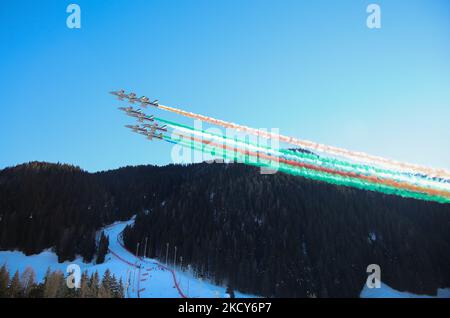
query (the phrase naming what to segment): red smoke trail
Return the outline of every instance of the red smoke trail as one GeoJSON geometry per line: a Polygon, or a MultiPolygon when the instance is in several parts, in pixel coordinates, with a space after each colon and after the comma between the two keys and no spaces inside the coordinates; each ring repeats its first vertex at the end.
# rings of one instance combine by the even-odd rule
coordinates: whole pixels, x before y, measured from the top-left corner
{"type": "Polygon", "coordinates": [[[379,177],[362,175],[352,172],[345,172],[324,167],[320,167],[310,164],[308,164],[268,155],[263,153],[259,153],[247,150],[243,150],[239,148],[235,148],[228,146],[190,136],[175,132],[173,133],[183,138],[187,138],[193,141],[220,148],[227,150],[236,151],[246,155],[262,158],[272,161],[281,162],[293,166],[312,170],[329,174],[358,179],[378,184],[390,186],[401,189],[437,196],[441,196],[450,199],[450,193],[443,191],[418,186],[392,180],[377,178],[379,177]]]}

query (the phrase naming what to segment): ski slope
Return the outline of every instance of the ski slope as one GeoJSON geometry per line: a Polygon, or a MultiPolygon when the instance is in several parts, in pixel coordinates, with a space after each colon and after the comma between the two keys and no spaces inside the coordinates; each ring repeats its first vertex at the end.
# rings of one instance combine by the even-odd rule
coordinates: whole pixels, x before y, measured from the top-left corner
{"type": "Polygon", "coordinates": [[[420,295],[407,292],[401,292],[394,289],[383,283],[381,283],[381,287],[377,289],[378,288],[369,289],[366,284],[360,294],[360,298],[450,298],[450,288],[444,289],[437,289],[437,296],[424,295],[420,295]]]}
{"type": "MultiPolygon", "coordinates": [[[[134,218],[128,221],[114,223],[102,229],[109,238],[109,251],[103,264],[84,263],[79,256],[74,261],[59,263],[56,254],[50,250],[46,250],[38,254],[27,256],[19,251],[0,251],[0,266],[6,263],[12,275],[17,270],[21,273],[28,267],[32,267],[36,273],[36,281],[42,282],[48,268],[54,271],[60,269],[64,274],[69,264],[78,264],[81,270],[90,273],[98,272],[101,277],[108,268],[118,279],[121,278],[126,288],[125,296],[131,298],[223,298],[228,297],[223,286],[218,286],[194,277],[190,274],[167,266],[154,259],[144,258],[138,258],[130,252],[124,248],[120,235],[126,226],[134,223],[134,218]]],[[[437,296],[421,295],[398,291],[383,283],[380,289],[370,289],[365,285],[360,294],[360,298],[450,298],[450,289],[438,289],[437,296]]],[[[235,291],[235,296],[240,298],[258,297],[253,295],[248,295],[235,291]]]]}
{"type": "MultiPolygon", "coordinates": [[[[225,287],[215,285],[209,282],[194,278],[191,274],[170,268],[154,259],[145,258],[138,258],[123,247],[120,236],[126,225],[134,223],[134,218],[125,222],[117,222],[103,228],[105,234],[109,236],[109,251],[103,264],[84,263],[81,257],[77,257],[74,261],[58,263],[57,255],[49,249],[37,254],[28,256],[19,251],[0,251],[0,266],[6,263],[11,275],[17,270],[21,273],[28,267],[32,267],[36,273],[36,281],[42,282],[49,267],[52,271],[61,270],[64,274],[69,264],[78,264],[81,270],[90,273],[98,272],[101,277],[108,268],[118,279],[121,278],[126,287],[125,296],[131,298],[228,298],[225,287]]],[[[257,297],[250,295],[246,295],[235,291],[235,296],[240,298],[257,297]]]]}

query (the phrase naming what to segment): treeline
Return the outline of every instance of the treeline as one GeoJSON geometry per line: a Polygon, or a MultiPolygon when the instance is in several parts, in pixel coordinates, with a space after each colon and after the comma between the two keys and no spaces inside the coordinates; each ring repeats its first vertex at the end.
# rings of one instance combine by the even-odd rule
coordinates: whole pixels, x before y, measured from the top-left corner
{"type": "Polygon", "coordinates": [[[67,282],[68,278],[60,271],[51,271],[49,268],[42,283],[37,283],[34,270],[30,267],[26,268],[22,274],[17,271],[11,276],[5,264],[0,269],[0,298],[124,298],[124,287],[121,279],[117,280],[115,276],[107,269],[101,279],[97,271],[90,275],[84,271],[81,276],[80,285],[76,288],[69,288],[67,282]]]}

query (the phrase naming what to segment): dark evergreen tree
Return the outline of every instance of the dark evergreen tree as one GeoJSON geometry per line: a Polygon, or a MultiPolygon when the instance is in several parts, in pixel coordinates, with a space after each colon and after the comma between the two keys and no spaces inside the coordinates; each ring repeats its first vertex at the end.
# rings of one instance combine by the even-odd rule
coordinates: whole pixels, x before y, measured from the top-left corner
{"type": "Polygon", "coordinates": [[[235,294],[233,288],[232,290],[231,286],[228,286],[226,290],[226,292],[229,296],[231,298],[235,298],[235,294]]]}
{"type": "Polygon", "coordinates": [[[105,255],[107,254],[109,245],[109,238],[105,235],[103,231],[102,232],[100,238],[97,256],[97,264],[99,264],[103,263],[105,259],[105,255]]]}
{"type": "Polygon", "coordinates": [[[8,297],[8,288],[10,281],[10,275],[8,270],[6,266],[6,264],[4,264],[0,269],[0,298],[4,298],[8,297]]]}
{"type": "Polygon", "coordinates": [[[8,290],[8,296],[11,298],[17,298],[22,297],[23,294],[20,282],[19,273],[17,270],[11,280],[8,290]]]}

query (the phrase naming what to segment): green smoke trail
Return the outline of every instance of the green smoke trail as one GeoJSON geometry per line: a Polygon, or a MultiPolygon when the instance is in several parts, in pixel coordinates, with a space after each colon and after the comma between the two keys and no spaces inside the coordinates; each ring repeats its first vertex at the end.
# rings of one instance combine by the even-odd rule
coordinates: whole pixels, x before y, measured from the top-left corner
{"type": "Polygon", "coordinates": [[[347,186],[365,190],[380,192],[387,194],[392,194],[410,198],[437,202],[442,203],[450,203],[450,199],[440,196],[400,189],[392,186],[374,183],[350,177],[346,177],[300,167],[295,167],[287,164],[281,163],[274,164],[266,160],[260,160],[254,156],[250,155],[238,154],[234,152],[231,153],[222,148],[217,149],[217,147],[192,140],[188,141],[181,139],[176,139],[168,136],[164,136],[164,140],[189,148],[213,155],[221,154],[225,159],[243,163],[249,165],[277,170],[286,173],[311,179],[325,182],[341,186],[347,186]],[[257,160],[249,160],[249,157],[253,157],[257,160]]]}
{"type": "Polygon", "coordinates": [[[248,145],[260,148],[270,152],[277,152],[288,156],[289,158],[298,162],[307,162],[319,166],[332,169],[338,168],[346,172],[353,172],[369,176],[379,176],[384,174],[383,178],[388,178],[392,180],[406,182],[437,190],[446,190],[445,188],[439,187],[439,182],[433,185],[416,183],[410,178],[416,178],[420,180],[422,178],[409,176],[396,171],[385,169],[362,164],[353,163],[333,158],[323,157],[313,154],[293,151],[286,149],[276,149],[263,145],[261,145],[237,139],[233,139],[220,134],[204,131],[206,130],[196,129],[190,126],[167,120],[160,118],[154,118],[157,120],[171,126],[182,128],[192,131],[220,138],[235,143],[240,143],[244,145],[248,145]],[[404,179],[400,178],[401,176],[411,179],[407,181],[404,179]]]}

